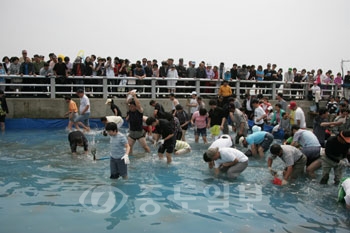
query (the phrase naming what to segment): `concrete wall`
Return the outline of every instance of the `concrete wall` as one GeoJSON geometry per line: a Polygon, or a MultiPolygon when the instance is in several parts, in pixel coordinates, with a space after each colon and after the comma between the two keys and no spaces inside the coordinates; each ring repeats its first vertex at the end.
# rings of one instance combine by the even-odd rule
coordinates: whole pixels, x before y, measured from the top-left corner
{"type": "MultiPolygon", "coordinates": [[[[56,118],[64,118],[64,114],[68,111],[68,106],[64,99],[27,98],[7,98],[7,102],[9,109],[9,113],[6,118],[56,118]]],[[[112,115],[112,111],[110,109],[110,105],[105,105],[106,99],[98,99],[90,98],[91,110],[91,118],[99,118],[105,116],[112,115]]],[[[124,118],[126,116],[127,106],[125,102],[125,98],[115,98],[114,102],[121,110],[124,118]]],[[[139,99],[144,109],[145,115],[149,115],[153,114],[153,107],[150,106],[149,103],[151,99],[139,99]]],[[[166,111],[171,110],[171,103],[169,99],[158,99],[157,101],[162,104],[166,111]]],[[[186,105],[188,99],[179,99],[181,105],[186,105]]],[[[72,98],[77,104],[79,109],[79,98],[72,98]]]]}
{"type": "MultiPolygon", "coordinates": [[[[30,98],[7,98],[9,110],[8,118],[42,118],[46,119],[53,118],[64,118],[64,114],[67,112],[68,106],[63,98],[61,99],[30,98]]],[[[106,99],[98,99],[90,98],[91,108],[91,118],[99,118],[104,116],[113,115],[108,105],[105,104],[106,99]]],[[[303,109],[307,120],[308,127],[312,127],[313,114],[309,114],[309,109],[312,102],[308,101],[296,101],[298,105],[303,109]]],[[[143,107],[145,115],[153,115],[153,108],[149,104],[150,99],[139,99],[143,107]]],[[[114,101],[120,108],[124,117],[126,116],[127,108],[124,98],[115,98],[114,101]]],[[[156,101],[163,105],[164,109],[167,111],[171,111],[171,103],[169,99],[163,98],[156,101]]],[[[186,99],[179,99],[180,103],[185,106],[188,100],[186,99]]],[[[209,109],[208,103],[209,99],[204,99],[207,109],[209,109]]],[[[72,98],[77,104],[79,106],[79,98],[72,98]]],[[[325,106],[325,102],[321,102],[319,106],[325,106]]],[[[271,101],[271,104],[275,105],[276,101],[271,101]]]]}

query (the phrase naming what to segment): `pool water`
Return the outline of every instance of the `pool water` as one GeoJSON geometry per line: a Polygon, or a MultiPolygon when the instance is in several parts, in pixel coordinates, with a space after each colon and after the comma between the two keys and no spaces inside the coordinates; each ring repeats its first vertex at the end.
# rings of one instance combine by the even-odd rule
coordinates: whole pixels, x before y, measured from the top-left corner
{"type": "MultiPolygon", "coordinates": [[[[9,130],[0,137],[0,232],[167,232],[350,232],[350,211],[336,201],[337,189],[332,183],[332,175],[328,185],[322,186],[305,178],[298,180],[295,184],[282,187],[273,185],[272,178],[267,169],[267,162],[251,159],[248,167],[237,180],[231,181],[224,178],[214,178],[213,173],[202,159],[202,154],[209,145],[195,144],[192,130],[187,131],[187,138],[193,150],[189,155],[174,156],[172,165],[167,165],[165,160],[159,161],[155,147],[150,154],[145,155],[137,142],[134,156],[130,156],[131,163],[128,168],[129,177],[127,181],[109,179],[109,160],[93,161],[91,156],[80,155],[72,158],[67,138],[67,131],[59,129],[47,130],[9,130]]],[[[87,135],[89,143],[96,146],[98,159],[109,155],[109,138],[102,136],[100,130],[94,130],[87,135]]],[[[273,166],[283,170],[283,164],[277,159],[273,166]]],[[[348,169],[343,176],[350,176],[348,169]]],[[[82,152],[82,147],[77,150],[82,152]]]]}

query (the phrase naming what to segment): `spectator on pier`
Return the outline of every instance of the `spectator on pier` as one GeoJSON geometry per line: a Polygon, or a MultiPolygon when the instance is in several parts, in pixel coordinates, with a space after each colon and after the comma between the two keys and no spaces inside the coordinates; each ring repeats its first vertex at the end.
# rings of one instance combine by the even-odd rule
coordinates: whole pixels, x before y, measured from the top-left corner
{"type": "Polygon", "coordinates": [[[171,93],[175,93],[176,91],[176,87],[177,81],[179,78],[179,76],[176,69],[176,67],[173,63],[173,65],[171,65],[169,71],[168,69],[167,77],[168,81],[167,79],[168,92],[171,93]]]}

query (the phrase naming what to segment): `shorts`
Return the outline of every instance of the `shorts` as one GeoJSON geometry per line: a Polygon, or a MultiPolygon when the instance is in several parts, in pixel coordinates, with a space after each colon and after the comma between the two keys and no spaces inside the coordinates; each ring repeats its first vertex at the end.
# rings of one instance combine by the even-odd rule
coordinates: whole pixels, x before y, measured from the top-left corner
{"type": "Polygon", "coordinates": [[[127,172],[127,164],[126,166],[125,161],[119,158],[120,159],[116,159],[111,157],[110,160],[110,166],[111,178],[119,178],[117,177],[121,176],[123,177],[128,175],[127,172]]]}
{"type": "Polygon", "coordinates": [[[180,128],[183,130],[187,130],[188,128],[188,124],[182,127],[180,128]]]}
{"type": "Polygon", "coordinates": [[[77,117],[76,118],[74,121],[75,122],[83,122],[84,125],[88,127],[89,127],[89,119],[90,113],[84,113],[86,114],[80,115],[77,117]]]}
{"type": "Polygon", "coordinates": [[[194,133],[195,135],[196,137],[196,135],[200,136],[201,134],[202,137],[206,137],[207,135],[207,129],[205,128],[200,128],[202,129],[197,128],[194,133]]]}
{"type": "Polygon", "coordinates": [[[266,133],[266,134],[262,143],[258,144],[262,147],[263,147],[265,153],[268,149],[269,151],[270,146],[272,143],[274,139],[273,135],[269,133],[266,133]]]}
{"type": "Polygon", "coordinates": [[[161,145],[158,149],[158,153],[159,153],[163,154],[165,151],[170,154],[172,154],[174,151],[176,141],[174,137],[171,139],[169,139],[164,142],[165,143],[161,145]]]}
{"type": "Polygon", "coordinates": [[[291,175],[291,179],[296,179],[296,178],[304,173],[304,169],[307,161],[307,159],[305,155],[303,155],[295,162],[294,162],[292,174],[291,175]]]}
{"type": "Polygon", "coordinates": [[[144,137],[144,131],[142,130],[140,131],[129,131],[129,133],[128,137],[129,137],[134,140],[137,140],[143,137],[144,137]]]}
{"type": "Polygon", "coordinates": [[[6,115],[1,115],[0,118],[0,122],[5,122],[6,115]]]}
{"type": "Polygon", "coordinates": [[[320,158],[320,148],[319,146],[316,146],[312,147],[305,147],[301,149],[302,153],[307,156],[307,161],[306,166],[309,166],[311,163],[320,158]]]}
{"type": "Polygon", "coordinates": [[[78,122],[76,120],[79,115],[78,113],[73,113],[72,116],[73,117],[68,120],[72,122],[78,122]]]}

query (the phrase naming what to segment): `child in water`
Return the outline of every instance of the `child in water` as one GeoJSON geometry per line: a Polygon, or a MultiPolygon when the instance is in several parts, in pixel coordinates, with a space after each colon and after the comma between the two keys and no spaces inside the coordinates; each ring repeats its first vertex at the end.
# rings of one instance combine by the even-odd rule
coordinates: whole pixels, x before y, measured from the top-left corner
{"type": "Polygon", "coordinates": [[[107,123],[106,128],[105,128],[110,137],[110,148],[111,152],[110,165],[110,172],[111,174],[110,179],[118,179],[120,175],[124,179],[128,179],[127,166],[130,163],[128,155],[130,151],[130,147],[126,138],[125,135],[121,134],[118,130],[117,124],[113,122],[109,122],[111,123],[107,123]]]}

